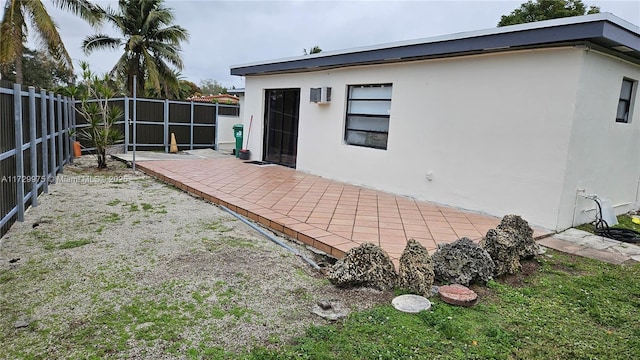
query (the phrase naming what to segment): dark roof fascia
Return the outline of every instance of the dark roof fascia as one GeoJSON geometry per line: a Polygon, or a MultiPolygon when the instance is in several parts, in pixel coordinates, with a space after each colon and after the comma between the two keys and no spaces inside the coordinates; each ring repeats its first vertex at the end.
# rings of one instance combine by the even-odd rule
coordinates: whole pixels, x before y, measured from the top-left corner
{"type": "Polygon", "coordinates": [[[552,47],[561,45],[582,44],[586,41],[595,43],[606,48],[623,45],[635,51],[623,54],[625,59],[640,64],[640,35],[606,19],[602,20],[569,24],[551,27],[545,27],[462,38],[458,39],[394,46],[369,50],[347,52],[322,56],[235,66],[231,70],[231,74],[244,76],[311,71],[369,64],[379,64],[435,58],[450,57],[473,54],[529,48],[552,47]]]}

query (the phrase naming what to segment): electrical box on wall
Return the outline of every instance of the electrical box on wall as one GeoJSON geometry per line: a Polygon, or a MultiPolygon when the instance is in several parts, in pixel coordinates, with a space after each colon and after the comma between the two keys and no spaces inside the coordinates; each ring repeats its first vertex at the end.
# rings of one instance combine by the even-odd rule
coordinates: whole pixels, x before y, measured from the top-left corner
{"type": "Polygon", "coordinates": [[[331,87],[322,87],[318,88],[311,88],[310,91],[310,102],[316,103],[319,104],[323,104],[330,103],[331,99],[331,87]]]}

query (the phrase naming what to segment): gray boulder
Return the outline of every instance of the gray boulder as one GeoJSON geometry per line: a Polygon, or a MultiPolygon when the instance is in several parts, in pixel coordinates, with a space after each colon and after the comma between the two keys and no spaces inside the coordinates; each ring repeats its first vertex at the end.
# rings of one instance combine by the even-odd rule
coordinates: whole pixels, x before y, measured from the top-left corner
{"type": "Polygon", "coordinates": [[[480,243],[480,246],[488,252],[495,264],[494,276],[498,277],[505,274],[513,274],[519,272],[521,268],[520,259],[520,254],[524,248],[524,243],[518,240],[511,230],[490,229],[480,243]]]}
{"type": "Polygon", "coordinates": [[[432,257],[432,261],[434,266],[435,279],[443,283],[468,285],[475,282],[481,283],[485,283],[492,279],[494,271],[495,265],[491,257],[486,251],[466,237],[464,237],[449,244],[440,244],[432,257]]]}
{"type": "Polygon", "coordinates": [[[522,250],[520,253],[520,258],[531,258],[536,256],[540,252],[540,248],[533,238],[533,229],[529,226],[528,222],[520,217],[521,216],[511,214],[504,216],[500,224],[495,228],[502,230],[511,232],[517,242],[521,242],[522,250]]]}
{"type": "Polygon", "coordinates": [[[397,280],[397,276],[394,265],[386,252],[381,248],[371,243],[364,243],[359,246],[348,251],[343,258],[337,261],[329,270],[327,274],[328,279],[335,285],[341,287],[351,287],[355,286],[368,287],[384,291],[391,290],[395,287],[397,280]]]}
{"type": "Polygon", "coordinates": [[[415,294],[427,297],[431,294],[431,289],[434,279],[434,274],[433,265],[427,249],[416,240],[410,238],[400,258],[399,273],[399,287],[407,290],[415,294]]]}

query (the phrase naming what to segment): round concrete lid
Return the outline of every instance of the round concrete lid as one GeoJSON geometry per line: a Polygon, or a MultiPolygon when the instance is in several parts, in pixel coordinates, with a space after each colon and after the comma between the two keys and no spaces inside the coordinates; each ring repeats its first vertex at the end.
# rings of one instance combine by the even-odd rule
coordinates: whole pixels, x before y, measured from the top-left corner
{"type": "Polygon", "coordinates": [[[431,303],[428,299],[422,296],[410,294],[406,294],[394,298],[392,301],[392,304],[397,310],[409,313],[417,313],[421,311],[430,309],[431,303]]]}

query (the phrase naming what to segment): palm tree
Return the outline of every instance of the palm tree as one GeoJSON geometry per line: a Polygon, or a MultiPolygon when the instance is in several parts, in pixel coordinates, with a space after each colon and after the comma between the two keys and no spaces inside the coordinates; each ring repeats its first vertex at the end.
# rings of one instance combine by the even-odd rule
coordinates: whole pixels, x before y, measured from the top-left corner
{"type": "MultiPolygon", "coordinates": [[[[63,43],[55,23],[48,13],[42,1],[38,0],[6,0],[4,6],[4,13],[0,25],[0,64],[4,69],[14,64],[16,75],[16,83],[22,83],[23,79],[22,59],[29,28],[34,31],[48,53],[64,69],[71,75],[73,67],[72,60],[63,43]]],[[[96,25],[100,20],[101,12],[98,7],[85,0],[52,0],[54,5],[78,15],[92,25],[96,25]]]]}
{"type": "Polygon", "coordinates": [[[181,41],[188,41],[189,36],[187,30],[177,25],[172,25],[174,18],[172,10],[163,6],[163,0],[120,0],[117,10],[107,8],[105,18],[123,35],[119,39],[105,34],[96,34],[85,38],[83,42],[83,49],[87,54],[97,49],[117,49],[124,46],[124,52],[110,73],[125,82],[129,94],[133,95],[133,78],[137,76],[137,92],[143,95],[145,84],[149,84],[158,93],[165,91],[178,83],[173,67],[181,70],[184,66],[179,54],[181,41]]]}

